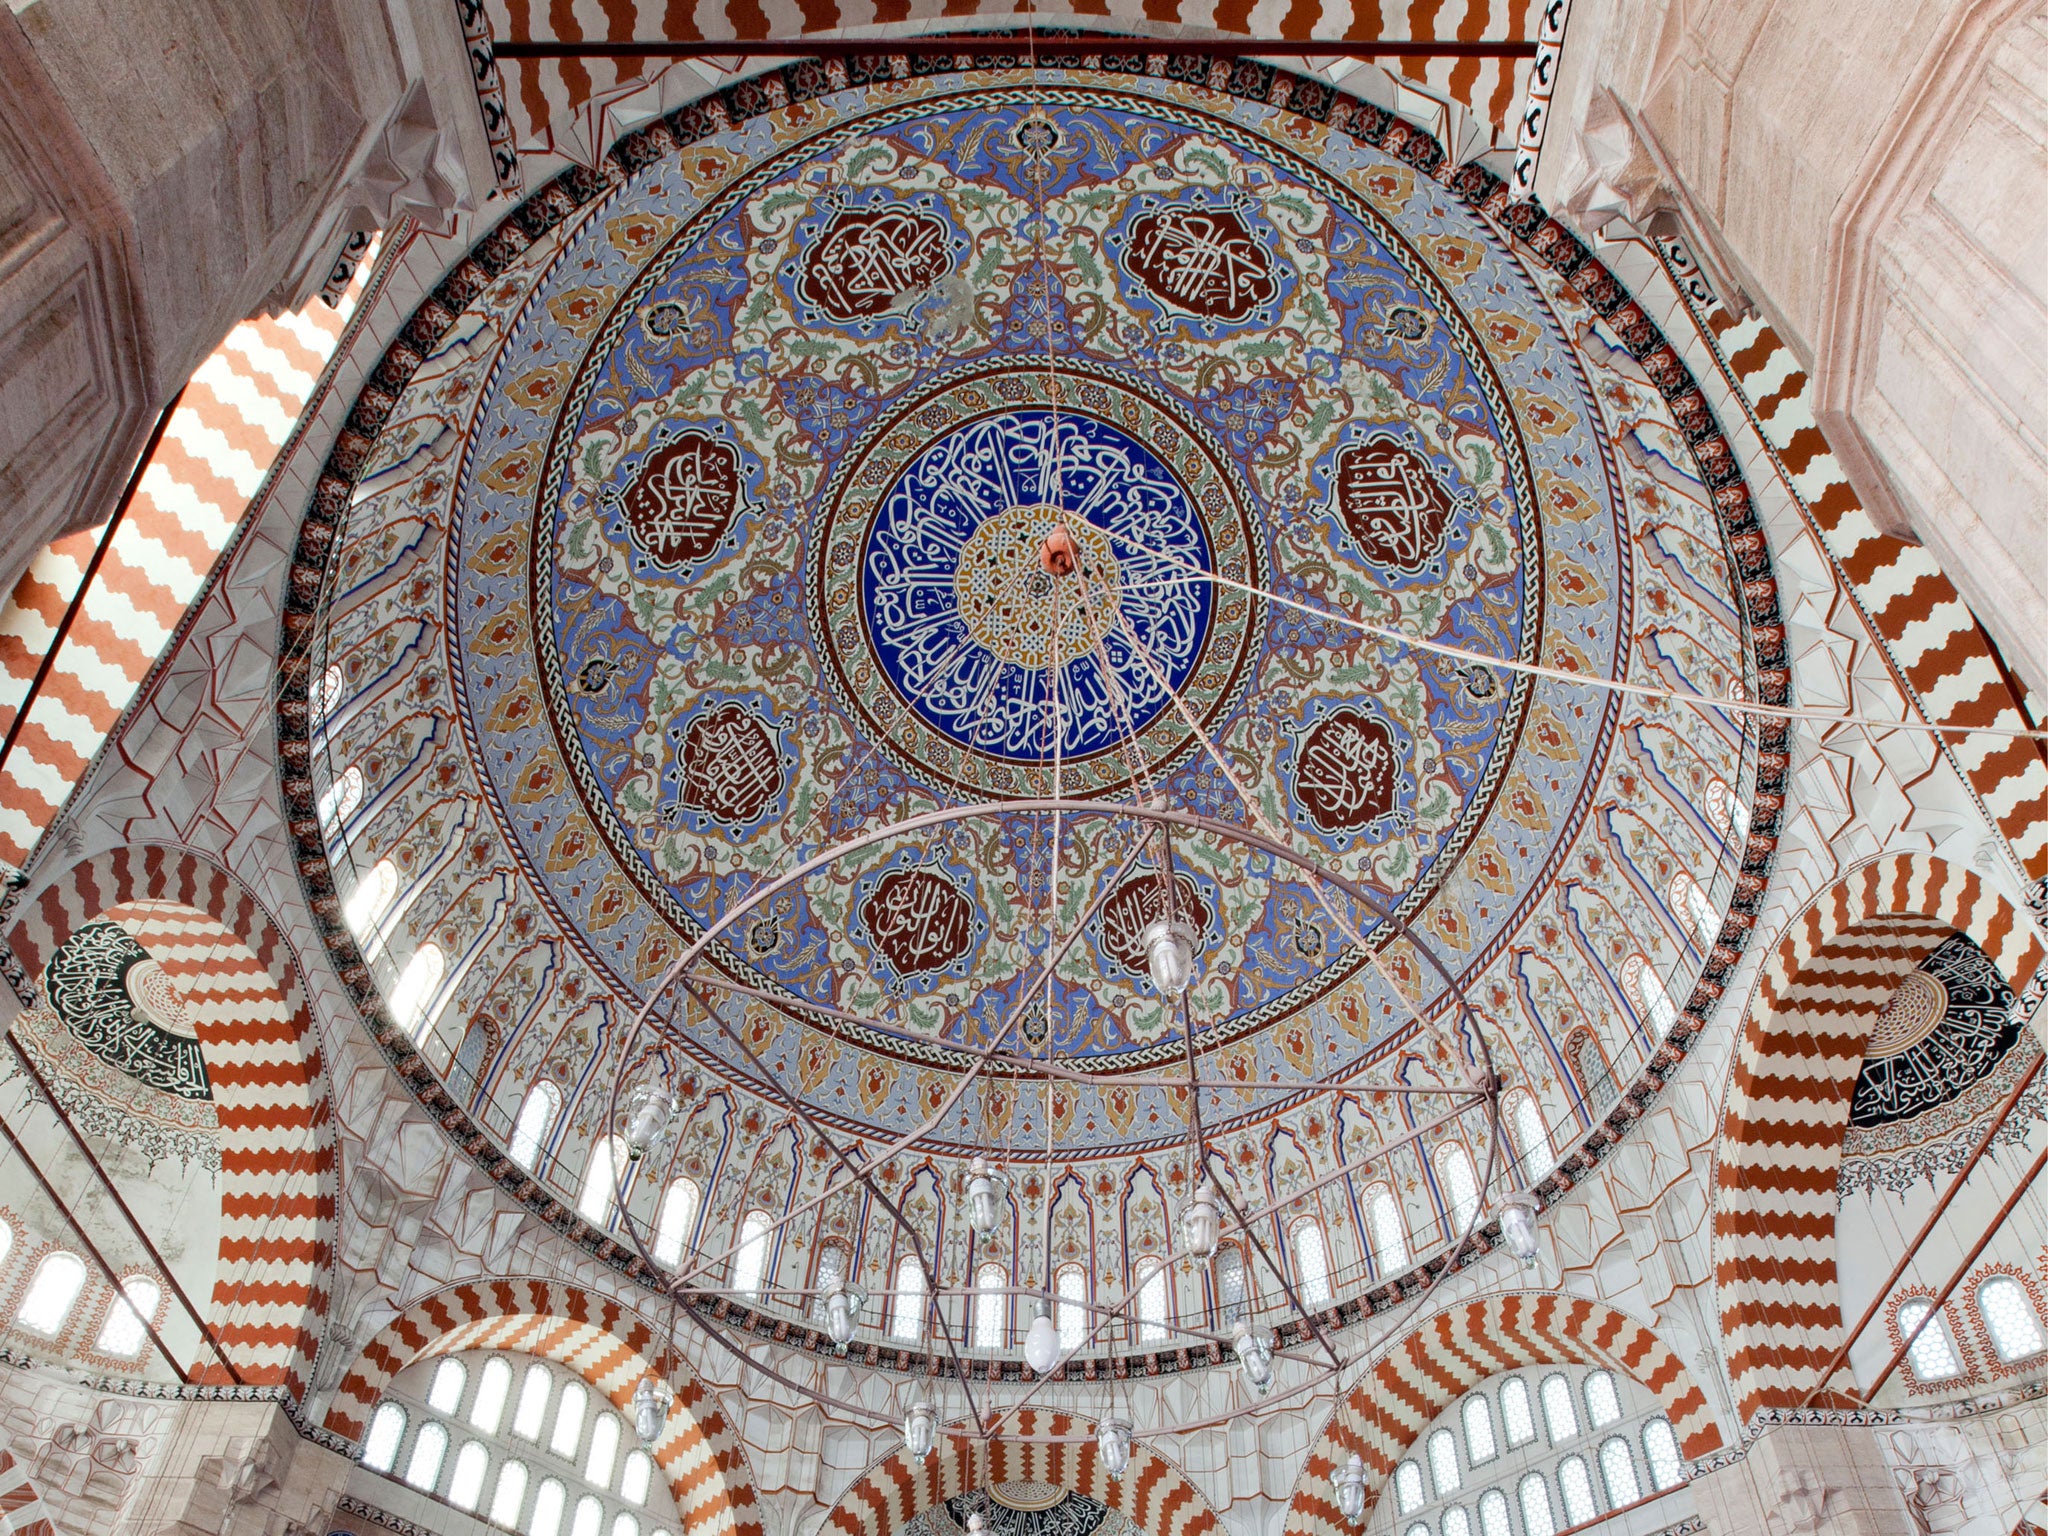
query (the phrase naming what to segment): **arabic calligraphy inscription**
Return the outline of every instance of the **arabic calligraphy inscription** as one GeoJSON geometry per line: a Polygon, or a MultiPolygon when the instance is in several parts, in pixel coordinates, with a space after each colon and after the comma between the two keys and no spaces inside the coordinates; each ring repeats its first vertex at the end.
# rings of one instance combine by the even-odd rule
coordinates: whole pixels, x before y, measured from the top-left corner
{"type": "MultiPolygon", "coordinates": [[[[1132,877],[1119,887],[1105,903],[1100,920],[1103,952],[1134,976],[1147,974],[1147,959],[1139,937],[1146,926],[1163,913],[1163,893],[1158,875],[1148,873],[1132,877]]],[[[1190,876],[1177,873],[1175,883],[1175,914],[1199,933],[1207,932],[1211,916],[1190,876]]]]}
{"type": "Polygon", "coordinates": [[[192,1037],[181,996],[153,959],[126,930],[108,920],[83,924],[55,953],[44,970],[49,1005],[72,1035],[94,1054],[136,1082],[189,1101],[213,1098],[198,1039],[192,1037]]]}
{"type": "Polygon", "coordinates": [[[1280,285],[1271,258],[1235,211],[1173,205],[1137,216],[1129,226],[1124,258],[1126,269],[1153,295],[1168,306],[1202,318],[1238,322],[1277,299],[1280,285]]]}
{"type": "Polygon", "coordinates": [[[733,446],[692,430],[649,454],[618,500],[633,544],[657,564],[674,567],[701,559],[717,546],[730,527],[740,499],[739,458],[733,446]]]}
{"type": "Polygon", "coordinates": [[[890,309],[901,294],[925,288],[951,269],[946,223],[935,215],[908,208],[890,207],[839,212],[825,235],[804,254],[798,286],[799,297],[832,318],[847,322],[869,318],[890,309]]]}
{"type": "Polygon", "coordinates": [[[1368,561],[1417,572],[1441,551],[1454,506],[1451,494],[1426,460],[1412,448],[1387,438],[1342,448],[1336,459],[1335,490],[1336,506],[1350,534],[1368,561]]]}
{"type": "Polygon", "coordinates": [[[948,879],[924,869],[897,869],[884,875],[861,906],[861,920],[876,946],[901,977],[943,969],[967,951],[973,939],[973,912],[967,898],[948,879]]]}
{"type": "Polygon", "coordinates": [[[1347,706],[1333,711],[1303,735],[1296,754],[1295,791],[1316,826],[1326,833],[1353,832],[1392,812],[1395,798],[1396,762],[1392,732],[1384,723],[1347,706]]]}
{"type": "Polygon", "coordinates": [[[684,732],[680,750],[681,803],[732,827],[752,822],[783,788],[783,770],[773,738],[758,715],[738,703],[727,703],[692,720],[684,732]]]}

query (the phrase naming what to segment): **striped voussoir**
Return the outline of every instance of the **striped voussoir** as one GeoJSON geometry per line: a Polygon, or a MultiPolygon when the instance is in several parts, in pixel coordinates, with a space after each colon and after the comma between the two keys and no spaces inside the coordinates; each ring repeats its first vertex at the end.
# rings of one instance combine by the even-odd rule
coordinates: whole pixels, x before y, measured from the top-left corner
{"type": "MultiPolygon", "coordinates": [[[[2021,728],[2027,724],[1989,640],[1930,551],[1880,532],[1816,424],[1807,374],[1776,332],[1759,318],[1740,320],[1718,303],[1704,306],[1688,292],[1730,384],[1786,471],[1786,479],[1841,571],[1855,600],[1890,653],[1896,672],[1931,722],[1961,726],[2021,728]]],[[[2048,879],[2048,745],[2022,738],[1945,737],[1947,751],[2032,881],[2048,879]]]]}
{"type": "Polygon", "coordinates": [[[28,1475],[26,1467],[6,1450],[0,1450],[0,1536],[57,1536],[56,1527],[48,1509],[28,1475]]]}
{"type": "Polygon", "coordinates": [[[1715,1193],[1714,1242],[1726,1358],[1740,1416],[1750,1424],[1761,1411],[1802,1406],[1844,1338],[1836,1258],[1836,1185],[1851,1098],[1871,1031],[1904,973],[1953,932],[1977,941],[2015,990],[2025,987],[2048,954],[2031,919],[1969,872],[1930,855],[1891,855],[1868,863],[1826,890],[1792,923],[1763,970],[1738,1046],[1726,1102],[1715,1193]]]}
{"type": "MultiPolygon", "coordinates": [[[[392,1320],[366,1346],[338,1387],[324,1427],[350,1440],[360,1439],[376,1403],[395,1374],[420,1360],[474,1349],[512,1351],[547,1358],[574,1370],[621,1409],[628,1409],[634,1389],[662,1355],[656,1330],[643,1316],[617,1299],[573,1285],[536,1279],[506,1279],[458,1283],[421,1298],[392,1320]]],[[[670,1483],[684,1531],[705,1536],[763,1536],[752,1475],[733,1428],[713,1395],[670,1355],[663,1362],[677,1396],[667,1426],[650,1451],[670,1483]]]]}
{"type": "Polygon", "coordinates": [[[1093,1439],[1051,1439],[1086,1433],[1090,1426],[1065,1414],[1028,1408],[1018,1412],[1001,1437],[987,1442],[977,1436],[944,1435],[931,1454],[918,1462],[899,1449],[870,1469],[842,1494],[821,1528],[830,1536],[890,1536],[937,1503],[994,1483],[1030,1481],[1065,1488],[1122,1513],[1150,1536],[1218,1536],[1222,1528],[1206,1500],[1179,1469],[1147,1444],[1134,1444],[1123,1476],[1112,1479],[1103,1468],[1093,1439]]]}
{"type": "Polygon", "coordinates": [[[1431,1315],[1397,1340],[1332,1416],[1307,1459],[1284,1525],[1285,1536],[1349,1536],[1354,1529],[1337,1510],[1332,1473],[1354,1453],[1364,1459],[1368,1481],[1368,1518],[1387,1480],[1427,1424],[1479,1382],[1504,1371],[1551,1363],[1599,1365],[1627,1374],[1657,1396],[1687,1460],[1709,1454],[1725,1444],[1706,1398],[1677,1355],[1647,1326],[1601,1302],[1553,1293],[1516,1292],[1460,1303],[1431,1315]]]}
{"type": "MultiPolygon", "coordinates": [[[[210,1319],[243,1379],[303,1397],[327,1304],[333,1215],[331,1107],[318,1048],[289,950],[260,905],[227,873],[185,850],[148,845],[104,853],[67,871],[20,904],[8,942],[30,976],[39,979],[49,957],[80,925],[99,917],[117,918],[184,990],[213,1089],[222,1151],[219,1262],[210,1319]]],[[[208,1381],[228,1380],[211,1356],[202,1352],[196,1360],[208,1381]]]]}

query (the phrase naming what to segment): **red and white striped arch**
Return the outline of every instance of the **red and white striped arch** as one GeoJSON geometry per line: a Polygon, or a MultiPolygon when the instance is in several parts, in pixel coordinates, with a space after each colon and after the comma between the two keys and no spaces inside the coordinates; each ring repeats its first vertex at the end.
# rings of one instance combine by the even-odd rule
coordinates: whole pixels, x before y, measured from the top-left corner
{"type": "MultiPolygon", "coordinates": [[[[119,919],[185,991],[213,1088],[222,1151],[219,1261],[210,1319],[237,1368],[249,1383],[280,1386],[303,1398],[327,1305],[334,1210],[332,1112],[319,1046],[311,1027],[293,955],[256,900],[226,872],[186,850],[146,845],[107,852],[73,867],[22,901],[6,941],[37,982],[48,959],[80,925],[100,917],[119,919]]],[[[210,1381],[227,1379],[202,1355],[210,1381]]]]}
{"type": "MultiPolygon", "coordinates": [[[[570,1367],[622,1410],[629,1410],[632,1392],[660,1355],[656,1331],[646,1319],[618,1299],[577,1286],[537,1279],[508,1279],[458,1283],[423,1297],[393,1319],[366,1345],[337,1390],[324,1427],[353,1441],[361,1437],[376,1403],[395,1375],[420,1360],[471,1350],[502,1350],[533,1354],[570,1367]]],[[[764,1536],[753,1480],[735,1432],[714,1395],[671,1358],[664,1362],[677,1397],[666,1428],[650,1452],[670,1484],[684,1531],[692,1536],[764,1536]]]]}
{"type": "Polygon", "coordinates": [[[1928,855],[1892,855],[1873,860],[1826,890],[1793,922],[1763,971],[1737,1050],[1725,1110],[1717,1173],[1714,1242],[1726,1358],[1739,1413],[1746,1422],[1765,1409],[1800,1406],[1844,1339],[1836,1253],[1836,1183],[1853,1089],[1872,1030],[1902,975],[1951,933],[1965,933],[1981,946],[2016,991],[2024,988],[2048,954],[2031,919],[1969,872],[1928,855]]]}
{"type": "Polygon", "coordinates": [[[1284,1526],[1285,1536],[1350,1536],[1354,1529],[1337,1511],[1331,1474],[1354,1453],[1364,1460],[1368,1478],[1368,1516],[1387,1480],[1425,1426],[1478,1383],[1501,1372],[1550,1363],[1603,1366],[1630,1376],[1658,1398],[1687,1460],[1710,1454],[1725,1443],[1705,1396],[1677,1355],[1648,1327],[1602,1302],[1552,1293],[1508,1293],[1454,1305],[1427,1318],[1398,1340],[1336,1411],[1308,1456],[1284,1526]]]}
{"type": "Polygon", "coordinates": [[[25,1466],[6,1450],[0,1450],[0,1536],[57,1536],[56,1528],[47,1506],[29,1477],[25,1466]]]}
{"type": "Polygon", "coordinates": [[[1219,1536],[1221,1525],[1201,1494],[1179,1469],[1144,1443],[1134,1444],[1126,1470],[1119,1479],[1107,1476],[1092,1440],[1052,1440],[1047,1437],[1083,1434],[1089,1426],[1064,1414],[1026,1408],[1015,1416],[1012,1437],[985,1442],[977,1436],[944,1435],[930,1456],[916,1462],[900,1449],[867,1471],[842,1494],[821,1528],[827,1536],[889,1536],[939,1502],[993,1483],[1027,1481],[1063,1487],[1120,1512],[1151,1536],[1219,1536]]]}

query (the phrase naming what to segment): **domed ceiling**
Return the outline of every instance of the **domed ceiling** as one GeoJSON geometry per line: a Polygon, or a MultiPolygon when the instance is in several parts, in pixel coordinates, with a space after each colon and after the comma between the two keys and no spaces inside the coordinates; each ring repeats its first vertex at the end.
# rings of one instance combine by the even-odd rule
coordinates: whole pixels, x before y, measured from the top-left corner
{"type": "MultiPolygon", "coordinates": [[[[1360,135],[1201,87],[1080,69],[849,83],[806,101],[778,81],[618,155],[581,208],[552,188],[484,242],[394,348],[410,377],[376,400],[383,426],[356,461],[314,660],[314,782],[362,771],[361,798],[327,805],[326,838],[344,900],[387,857],[404,891],[357,931],[392,967],[426,941],[447,955],[426,1055],[440,1069],[475,1022],[484,1124],[503,1129],[529,1081],[559,1081],[592,1124],[611,1073],[591,1069],[689,943],[761,885],[832,845],[869,841],[755,905],[709,951],[748,1050],[831,1126],[880,1138],[919,1126],[1015,1013],[1014,1049],[1100,1081],[1025,1093],[1000,1069],[978,1081],[923,1149],[1044,1155],[1049,1104],[1058,1158],[1134,1156],[1185,1138],[1187,1102],[1146,1069],[1181,1068],[1180,1020],[1147,983],[1136,933],[1160,911],[1159,841],[1114,808],[1139,798],[1247,826],[1240,785],[1302,854],[1363,884],[1389,916],[1352,911],[1353,944],[1298,868],[1203,832],[1175,834],[1176,909],[1201,932],[1188,1019],[1206,1083],[1460,1080],[1477,1046],[1417,1033],[1451,1001],[1415,938],[1443,960],[1488,1022],[1499,1067],[1565,1125],[1579,1091],[1558,1071],[1567,1034],[1591,1027],[1620,1073],[1646,1032],[1620,974],[1641,953],[1682,1000],[1714,940],[1672,882],[1683,871],[1724,906],[1743,847],[1726,814],[1745,775],[1741,723],[1481,664],[1476,656],[1663,683],[1721,698],[1744,685],[1742,621],[1717,511],[1664,399],[1608,320],[1446,185],[1360,135]],[[1049,576],[1039,546],[1058,521],[1074,529],[1085,579],[1049,576]],[[923,812],[995,802],[988,817],[875,836],[923,812]],[[1063,819],[1000,805],[1058,794],[1102,807],[1063,819]],[[1035,967],[1078,924],[1080,934],[1042,994],[1035,967]],[[1374,627],[1457,648],[1451,657],[1376,637],[1374,627]]],[[[696,1089],[754,1076],[699,1009],[664,1006],[673,1070],[696,1089]]],[[[1291,1100],[1236,1087],[1201,1106],[1212,1134],[1263,1134],[1291,1100]]]]}

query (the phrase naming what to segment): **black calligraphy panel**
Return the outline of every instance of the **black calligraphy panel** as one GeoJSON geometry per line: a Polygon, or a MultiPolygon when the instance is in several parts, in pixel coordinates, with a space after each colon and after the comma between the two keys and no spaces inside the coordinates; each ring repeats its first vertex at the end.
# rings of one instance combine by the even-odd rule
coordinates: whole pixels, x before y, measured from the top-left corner
{"type": "Polygon", "coordinates": [[[1983,949],[1964,934],[1952,935],[1923,960],[1916,974],[1908,974],[1873,1034],[1873,1045],[1884,1051],[1888,1035],[1905,1043],[1891,1054],[1866,1054],[1851,1101],[1849,1125],[1867,1129],[1913,1119],[1956,1099],[1993,1070],[2024,1031],[2011,989],[1983,949]],[[1941,1012],[1933,1027],[1892,1028],[1894,1009],[1919,1010],[1938,1000],[1941,1012]]]}
{"type": "Polygon", "coordinates": [[[155,962],[125,929],[110,921],[83,924],[55,953],[44,970],[49,1004],[68,1031],[93,1054],[136,1082],[186,1100],[211,1100],[212,1095],[198,1040],[167,1030],[150,1017],[142,1003],[169,982],[155,975],[155,962]]]}

